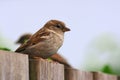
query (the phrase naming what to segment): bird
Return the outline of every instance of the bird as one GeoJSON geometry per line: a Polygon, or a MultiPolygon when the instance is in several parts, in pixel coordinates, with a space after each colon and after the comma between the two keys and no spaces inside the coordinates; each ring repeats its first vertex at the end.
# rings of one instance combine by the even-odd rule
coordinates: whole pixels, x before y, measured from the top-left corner
{"type": "Polygon", "coordinates": [[[71,30],[67,27],[66,26],[64,22],[57,20],[51,20],[49,21],[39,30],[34,34],[23,44],[17,49],[16,50],[15,52],[23,53],[24,54],[28,54],[30,58],[31,57],[40,57],[45,59],[51,56],[56,53],[63,44],[64,38],[64,33],[68,31],[69,31],[71,30]]]}
{"type": "MultiPolygon", "coordinates": [[[[64,65],[66,68],[71,68],[72,67],[70,63],[68,63],[67,59],[63,58],[65,57],[61,55],[62,54],[56,53],[49,57],[49,59],[50,59],[64,65]]],[[[24,44],[28,39],[29,41],[29,38],[33,35],[30,33],[25,33],[21,35],[16,42],[16,44],[20,44],[20,45],[24,44]]]]}

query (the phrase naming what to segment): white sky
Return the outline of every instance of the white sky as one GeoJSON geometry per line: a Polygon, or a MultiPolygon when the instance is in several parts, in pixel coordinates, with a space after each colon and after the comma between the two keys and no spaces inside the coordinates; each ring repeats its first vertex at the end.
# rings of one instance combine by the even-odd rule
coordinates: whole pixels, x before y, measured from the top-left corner
{"type": "Polygon", "coordinates": [[[63,46],[62,47],[59,51],[59,53],[60,53],[66,57],[70,63],[76,67],[80,67],[79,66],[84,58],[83,55],[86,47],[93,38],[103,33],[110,33],[115,35],[119,37],[120,33],[120,1],[118,0],[0,0],[0,28],[1,26],[2,30],[0,30],[5,36],[15,41],[21,34],[28,32],[34,33],[35,32],[43,26],[48,20],[53,19],[57,19],[65,22],[68,27],[71,28],[71,32],[66,33],[65,37],[65,41],[63,46]]]}

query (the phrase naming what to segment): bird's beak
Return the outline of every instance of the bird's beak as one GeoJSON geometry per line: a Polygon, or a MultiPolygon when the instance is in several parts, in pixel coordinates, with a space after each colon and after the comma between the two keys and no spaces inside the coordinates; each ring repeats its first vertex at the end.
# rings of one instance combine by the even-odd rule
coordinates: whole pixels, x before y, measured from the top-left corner
{"type": "Polygon", "coordinates": [[[70,31],[70,29],[66,27],[65,26],[64,32],[70,31]]]}

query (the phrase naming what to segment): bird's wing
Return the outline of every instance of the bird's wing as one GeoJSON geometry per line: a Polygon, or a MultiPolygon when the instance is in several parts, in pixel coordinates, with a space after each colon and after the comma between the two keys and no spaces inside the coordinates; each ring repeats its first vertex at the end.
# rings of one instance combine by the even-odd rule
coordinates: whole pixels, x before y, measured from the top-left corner
{"type": "Polygon", "coordinates": [[[50,36],[50,32],[44,30],[40,30],[34,34],[30,39],[18,48],[15,52],[21,52],[25,50],[26,48],[36,44],[39,42],[39,43],[49,38],[50,36]]]}

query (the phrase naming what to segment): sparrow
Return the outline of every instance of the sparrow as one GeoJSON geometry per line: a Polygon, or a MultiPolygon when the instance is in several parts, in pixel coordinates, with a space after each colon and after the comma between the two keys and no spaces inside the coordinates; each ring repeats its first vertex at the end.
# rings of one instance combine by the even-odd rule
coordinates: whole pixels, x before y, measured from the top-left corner
{"type": "MultiPolygon", "coordinates": [[[[70,68],[71,66],[68,62],[63,56],[58,53],[54,54],[48,58],[54,61],[58,62],[62,64],[67,68],[70,68]]],[[[21,36],[20,37],[17,41],[16,44],[21,44],[21,45],[25,43],[32,35],[31,33],[27,33],[25,34],[24,34],[21,36]]]]}
{"type": "Polygon", "coordinates": [[[30,37],[30,39],[28,40],[18,48],[15,52],[24,53],[22,54],[27,54],[31,57],[38,57],[47,58],[51,56],[56,53],[57,53],[57,52],[62,45],[64,40],[64,33],[68,31],[70,31],[70,29],[65,26],[64,22],[57,20],[51,20],[47,22],[43,27],[30,37]]]}

